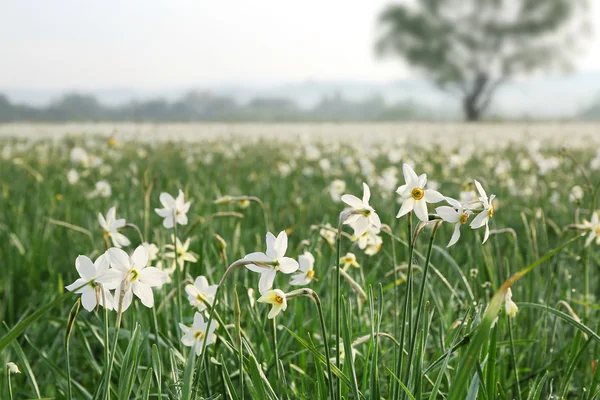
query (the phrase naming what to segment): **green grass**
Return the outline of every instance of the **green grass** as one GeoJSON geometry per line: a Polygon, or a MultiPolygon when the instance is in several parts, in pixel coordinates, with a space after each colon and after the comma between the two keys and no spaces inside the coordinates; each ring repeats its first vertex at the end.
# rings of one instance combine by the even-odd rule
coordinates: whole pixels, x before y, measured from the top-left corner
{"type": "MultiPolygon", "coordinates": [[[[566,228],[589,218],[598,205],[595,192],[600,179],[589,167],[595,149],[572,150],[569,154],[550,146],[538,152],[521,145],[466,154],[462,165],[450,167],[450,160],[459,150],[370,144],[315,144],[332,166],[324,169],[317,159],[307,159],[301,142],[241,139],[235,143],[218,142],[146,144],[122,141],[110,146],[106,138],[66,138],[56,142],[2,140],[4,158],[0,159],[0,270],[0,352],[3,363],[14,361],[23,373],[9,376],[14,399],[66,398],[70,387],[73,399],[105,398],[108,386],[111,399],[325,399],[339,392],[343,398],[428,399],[592,399],[598,397],[600,375],[592,368],[599,356],[598,245],[584,246],[583,232],[566,228]],[[307,293],[289,300],[288,308],[276,318],[276,337],[267,316],[270,306],[258,302],[258,275],[240,266],[225,279],[214,314],[219,323],[217,340],[199,358],[182,345],[178,321],[190,326],[194,313],[184,293],[180,311],[174,281],[154,290],[155,308],[147,309],[137,298],[123,316],[120,330],[115,331],[116,312],[80,312],[70,315],[78,296],[66,293],[64,287],[78,278],[74,260],[80,253],[96,259],[106,248],[96,215],[116,204],[118,216],[139,227],[122,230],[132,242],[129,253],[143,240],[158,244],[162,266],[170,266],[161,254],[171,235],[155,212],[160,192],[175,194],[181,188],[192,202],[188,225],[177,227],[180,239],[192,238],[191,250],[199,255],[197,263],[186,263],[182,277],[188,284],[201,274],[217,285],[230,263],[265,247],[265,225],[275,234],[286,229],[289,239],[288,256],[296,258],[307,249],[315,256],[315,279],[308,287],[318,295],[317,303],[307,293]],[[432,224],[418,233],[410,264],[407,217],[395,219],[399,206],[394,189],[403,183],[402,164],[389,162],[388,151],[399,151],[447,195],[456,198],[474,178],[498,198],[489,241],[482,245],[483,231],[463,226],[460,241],[446,249],[453,228],[442,223],[431,243],[432,224]],[[381,233],[384,242],[378,253],[369,257],[343,234],[339,253],[355,252],[360,268],[349,268],[340,280],[339,298],[335,299],[337,248],[320,238],[318,226],[328,223],[335,227],[344,205],[333,201],[326,190],[335,178],[346,181],[346,192],[361,196],[363,180],[371,185],[371,204],[387,227],[381,233]],[[68,153],[76,145],[102,160],[103,167],[72,165],[68,153]],[[510,286],[520,312],[511,320],[504,313],[504,292],[510,286]],[[112,196],[87,198],[97,181],[105,178],[112,187],[112,196]],[[534,158],[558,156],[558,166],[542,175],[534,158]],[[398,185],[385,188],[380,178],[386,168],[397,168],[398,185]],[[213,203],[223,195],[255,197],[260,201],[213,203]],[[581,202],[569,202],[569,193],[575,184],[585,189],[581,202]],[[107,365],[116,332],[119,338],[109,379],[107,365]],[[69,184],[66,173],[73,167],[80,175],[79,183],[69,184]],[[510,162],[508,172],[495,167],[503,160],[510,162]],[[343,347],[340,365],[336,365],[337,347],[343,347]],[[336,343],[336,323],[340,328],[340,344],[336,343]],[[411,264],[410,285],[404,280],[411,264]],[[336,301],[342,309],[336,322],[336,301]],[[394,280],[394,266],[399,267],[398,279],[394,280]],[[316,304],[321,304],[323,325],[316,304]]],[[[278,274],[274,287],[290,292],[289,275],[278,274]]],[[[0,380],[0,399],[9,398],[6,372],[0,380]]],[[[413,233],[418,220],[412,215],[413,233]]]]}

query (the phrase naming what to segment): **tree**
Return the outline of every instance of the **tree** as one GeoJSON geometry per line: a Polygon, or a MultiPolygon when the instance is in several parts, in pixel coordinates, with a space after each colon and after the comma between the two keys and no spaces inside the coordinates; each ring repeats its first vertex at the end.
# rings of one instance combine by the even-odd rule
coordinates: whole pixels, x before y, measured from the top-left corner
{"type": "Polygon", "coordinates": [[[423,72],[440,88],[459,93],[462,97],[462,106],[466,120],[473,121],[480,119],[482,112],[488,107],[497,87],[511,78],[558,66],[562,68],[571,67],[571,60],[589,26],[586,16],[587,0],[417,0],[410,3],[388,5],[379,16],[380,33],[376,45],[376,51],[379,56],[398,55],[410,64],[423,72]]]}

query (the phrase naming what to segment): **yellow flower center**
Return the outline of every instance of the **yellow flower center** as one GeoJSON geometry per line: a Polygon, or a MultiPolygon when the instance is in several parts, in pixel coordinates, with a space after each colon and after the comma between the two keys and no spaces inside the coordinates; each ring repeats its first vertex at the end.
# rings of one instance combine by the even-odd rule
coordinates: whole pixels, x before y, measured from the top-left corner
{"type": "Polygon", "coordinates": [[[105,238],[108,238],[110,235],[110,233],[106,230],[104,230],[103,234],[105,238]]]}
{"type": "Polygon", "coordinates": [[[315,275],[315,271],[313,270],[309,270],[307,273],[307,278],[312,279],[314,276],[315,275]]]}
{"type": "Polygon", "coordinates": [[[283,297],[278,295],[276,295],[275,298],[275,302],[279,304],[283,304],[283,297]]]}
{"type": "Polygon", "coordinates": [[[134,269],[130,271],[130,279],[131,281],[135,281],[139,276],[139,272],[136,270],[134,269]]]}
{"type": "Polygon", "coordinates": [[[596,227],[595,230],[595,235],[600,236],[600,226],[598,227],[596,227]]]}
{"type": "Polygon", "coordinates": [[[489,207],[488,213],[489,217],[493,217],[494,213],[494,207],[493,205],[489,207]]]}
{"type": "Polygon", "coordinates": [[[198,331],[194,333],[194,338],[198,340],[203,340],[205,335],[204,334],[202,331],[198,331]]]}
{"type": "Polygon", "coordinates": [[[200,302],[204,302],[202,301],[206,298],[205,297],[203,294],[199,293],[198,293],[196,297],[196,299],[200,302]]]}
{"type": "Polygon", "coordinates": [[[421,188],[417,187],[412,190],[411,195],[414,200],[421,200],[424,196],[424,190],[421,188]]]}
{"type": "Polygon", "coordinates": [[[460,220],[461,224],[465,224],[469,221],[468,220],[469,217],[467,213],[463,213],[462,215],[461,213],[460,220]]]}

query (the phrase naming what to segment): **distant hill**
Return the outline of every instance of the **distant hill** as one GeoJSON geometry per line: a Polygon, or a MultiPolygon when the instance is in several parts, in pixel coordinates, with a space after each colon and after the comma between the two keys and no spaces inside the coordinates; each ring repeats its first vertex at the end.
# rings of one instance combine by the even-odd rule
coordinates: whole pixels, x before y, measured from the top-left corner
{"type": "MultiPolygon", "coordinates": [[[[126,88],[65,90],[22,88],[0,88],[0,93],[4,94],[12,103],[38,107],[48,106],[67,93],[77,92],[92,96],[101,104],[112,107],[158,99],[168,102],[174,102],[183,97],[192,90],[229,98],[243,106],[257,99],[286,99],[306,110],[314,108],[326,98],[341,97],[350,102],[362,102],[374,98],[380,98],[389,106],[398,103],[409,103],[427,110],[437,118],[461,118],[459,96],[439,90],[426,81],[419,79],[407,79],[383,83],[354,81],[309,81],[272,84],[215,84],[191,85],[184,87],[145,89],[126,88]]],[[[571,75],[533,78],[509,83],[499,90],[490,109],[490,115],[511,118],[573,118],[583,114],[589,118],[600,113],[593,108],[600,108],[600,75],[600,71],[575,73],[571,75]]]]}

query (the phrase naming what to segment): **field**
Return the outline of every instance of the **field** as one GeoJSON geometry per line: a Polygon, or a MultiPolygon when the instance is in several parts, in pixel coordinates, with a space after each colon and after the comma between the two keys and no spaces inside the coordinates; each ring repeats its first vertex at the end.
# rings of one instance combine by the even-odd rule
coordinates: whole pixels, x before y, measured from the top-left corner
{"type": "Polygon", "coordinates": [[[596,370],[600,340],[599,303],[600,224],[597,216],[600,161],[600,127],[592,124],[470,125],[437,124],[127,125],[0,126],[0,316],[0,353],[6,367],[0,381],[0,399],[117,399],[587,399],[598,399],[600,375],[596,370]],[[456,228],[461,238],[447,248],[456,228]],[[368,185],[371,199],[363,199],[364,182],[368,185]],[[438,198],[438,192],[463,204],[438,198]]]}

